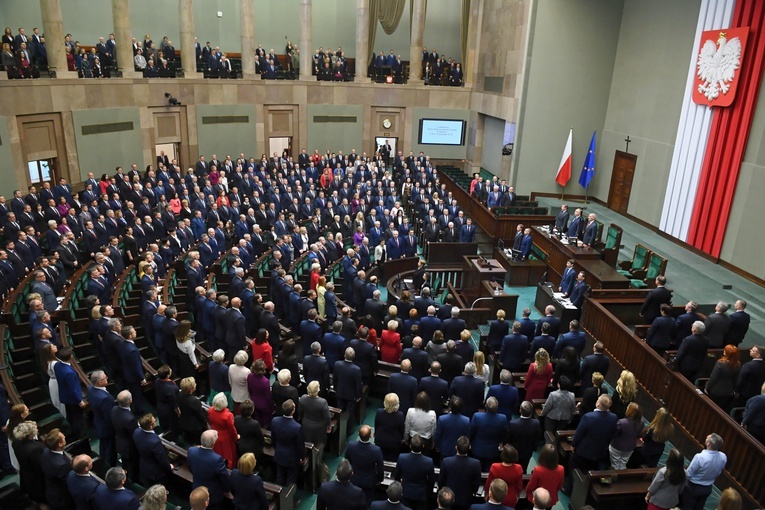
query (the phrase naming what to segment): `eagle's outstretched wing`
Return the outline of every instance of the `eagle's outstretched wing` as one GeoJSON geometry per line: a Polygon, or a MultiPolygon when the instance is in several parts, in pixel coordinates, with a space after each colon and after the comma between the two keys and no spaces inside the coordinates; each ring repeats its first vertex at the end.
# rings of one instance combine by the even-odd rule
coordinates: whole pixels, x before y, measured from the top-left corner
{"type": "Polygon", "coordinates": [[[733,81],[735,70],[739,68],[742,50],[742,46],[738,37],[735,37],[727,42],[720,49],[721,57],[719,61],[719,65],[720,79],[726,82],[733,81]]]}

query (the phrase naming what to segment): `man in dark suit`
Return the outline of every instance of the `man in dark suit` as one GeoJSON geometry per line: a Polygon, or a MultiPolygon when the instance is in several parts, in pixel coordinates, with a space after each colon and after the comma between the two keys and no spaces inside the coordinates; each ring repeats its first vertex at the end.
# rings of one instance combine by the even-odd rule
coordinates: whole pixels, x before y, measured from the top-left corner
{"type": "Polygon", "coordinates": [[[133,431],[133,438],[139,457],[139,461],[140,477],[144,486],[148,487],[155,484],[159,484],[166,485],[169,474],[173,471],[173,466],[169,461],[167,454],[158,435],[154,431],[156,420],[151,414],[147,414],[138,419],[139,427],[133,431]]]}
{"type": "Polygon", "coordinates": [[[282,404],[282,416],[277,416],[272,420],[271,427],[272,434],[271,441],[274,448],[274,457],[277,468],[276,483],[283,486],[289,485],[296,482],[299,467],[305,456],[305,447],[302,426],[294,420],[295,403],[289,399],[282,404]]]}
{"type": "Polygon", "coordinates": [[[378,369],[378,358],[376,350],[373,345],[367,341],[369,330],[363,327],[359,330],[359,338],[352,339],[349,346],[355,350],[355,356],[352,362],[360,368],[362,383],[370,385],[378,369]]]}
{"type": "Polygon", "coordinates": [[[363,490],[366,500],[366,506],[371,503],[375,487],[383,481],[384,473],[383,458],[381,448],[370,442],[371,436],[371,427],[368,425],[362,425],[359,430],[359,439],[348,443],[345,456],[353,469],[353,474],[351,478],[352,483],[363,490]]]}
{"type": "MultiPolygon", "coordinates": [[[[428,354],[422,349],[422,338],[418,336],[413,339],[412,346],[402,350],[401,361],[408,360],[411,364],[411,369],[410,374],[417,379],[418,383],[428,374],[429,365],[428,364],[428,354]]],[[[435,405],[435,402],[431,404],[435,405]]]]}
{"type": "Polygon", "coordinates": [[[586,356],[581,364],[580,373],[581,387],[584,389],[592,386],[592,374],[596,372],[600,373],[605,377],[608,372],[610,365],[610,359],[605,353],[604,345],[601,341],[596,341],[593,347],[593,354],[586,356]]]}
{"type": "Polygon", "coordinates": [[[463,403],[461,398],[457,396],[451,396],[449,399],[449,412],[443,415],[438,418],[434,441],[435,449],[440,452],[442,459],[451,456],[456,455],[456,446],[458,439],[462,436],[467,436],[469,432],[470,422],[469,418],[462,414],[463,403]]]}
{"type": "Polygon", "coordinates": [[[404,250],[404,243],[399,237],[398,231],[393,231],[393,237],[389,239],[386,244],[387,255],[390,260],[401,258],[405,255],[404,250]]]}
{"type": "Polygon", "coordinates": [[[82,398],[82,391],[79,379],[76,372],[71,366],[72,352],[70,348],[66,347],[57,352],[60,362],[55,364],[54,369],[59,389],[59,395],[61,403],[65,404],[67,412],[67,419],[72,427],[71,436],[76,439],[80,439],[84,425],[83,409],[86,405],[82,398]]]}
{"type": "Polygon", "coordinates": [[[716,349],[723,348],[726,343],[727,336],[730,326],[730,319],[726,314],[729,307],[727,303],[720,301],[715,308],[715,313],[708,315],[704,323],[706,330],[706,335],[709,341],[709,346],[716,349]]]}
{"type": "Polygon", "coordinates": [[[678,316],[676,320],[675,340],[674,343],[679,344],[681,340],[691,334],[691,329],[694,322],[699,321],[703,322],[703,318],[695,311],[698,309],[698,304],[693,301],[689,301],[685,306],[685,313],[678,316]]]}
{"type": "Polygon", "coordinates": [[[526,360],[529,350],[529,339],[524,335],[520,334],[521,328],[521,322],[514,321],[512,333],[504,337],[502,341],[499,360],[503,367],[511,372],[516,372],[521,370],[524,362],[526,360]]]}
{"type": "Polygon", "coordinates": [[[563,293],[565,296],[569,296],[573,290],[574,285],[576,280],[576,271],[574,267],[574,263],[575,263],[573,259],[569,259],[566,264],[564,271],[558,291],[563,293]]]}
{"type": "Polygon", "coordinates": [[[534,410],[531,402],[525,401],[520,405],[520,417],[509,421],[507,432],[507,442],[515,446],[518,453],[518,462],[522,467],[525,474],[531,458],[538,446],[542,442],[543,436],[541,422],[532,416],[534,410]]]}
{"type": "Polygon", "coordinates": [[[696,379],[706,357],[709,346],[709,342],[705,334],[706,329],[704,323],[697,321],[692,325],[692,334],[684,339],[680,344],[677,355],[677,365],[679,370],[687,379],[693,383],[696,379]]]}
{"type": "Polygon", "coordinates": [[[218,508],[224,503],[225,494],[229,492],[229,473],[226,467],[226,460],[220,455],[212,450],[218,438],[218,432],[214,430],[207,430],[201,434],[201,445],[188,448],[188,465],[193,477],[192,489],[203,486],[209,490],[211,507],[218,508]]]}
{"type": "Polygon", "coordinates": [[[588,288],[588,286],[585,281],[585,272],[579,272],[577,276],[576,282],[570,295],[569,300],[575,307],[581,311],[582,306],[584,301],[585,294],[588,288]]]}
{"type": "Polygon", "coordinates": [[[90,376],[91,385],[87,390],[87,399],[93,414],[94,429],[99,440],[100,448],[99,446],[100,456],[111,466],[115,466],[117,458],[115,447],[115,431],[112,423],[111,414],[116,405],[114,399],[105,388],[108,386],[108,379],[105,373],[101,370],[95,370],[90,376]]]}
{"type": "Polygon", "coordinates": [[[139,458],[138,451],[133,440],[133,432],[138,428],[138,424],[134,414],[131,410],[132,396],[129,391],[123,390],[118,395],[116,400],[117,404],[110,412],[111,421],[115,431],[116,439],[115,445],[117,452],[120,456],[122,463],[131,474],[132,481],[138,481],[138,474],[139,458]]]}
{"type": "Polygon", "coordinates": [[[763,361],[763,355],[765,352],[765,346],[753,346],[749,352],[752,359],[743,365],[739,374],[736,386],[736,392],[739,396],[736,405],[745,405],[747,400],[759,394],[759,389],[765,381],[765,361],[763,361]]]}
{"type": "Polygon", "coordinates": [[[66,439],[63,433],[55,427],[46,435],[45,442],[46,448],[42,454],[42,469],[45,480],[45,497],[50,507],[57,510],[70,510],[74,505],[67,487],[67,480],[68,474],[72,469],[71,462],[68,455],[63,450],[66,445],[66,439]]]}
{"type": "Polygon", "coordinates": [[[470,510],[513,510],[502,504],[502,502],[507,495],[508,489],[506,482],[500,478],[495,478],[489,486],[487,497],[487,502],[480,504],[474,504],[470,506],[470,510]]]}
{"type": "MultiPolygon", "coordinates": [[[[429,289],[427,293],[427,298],[425,295],[425,289],[423,289],[423,296],[419,297],[415,300],[415,306],[418,310],[418,316],[421,317],[420,324],[420,332],[424,342],[426,344],[432,340],[433,334],[436,330],[442,330],[442,321],[436,315],[436,309],[432,304],[428,305],[428,302],[432,302],[429,296],[429,289]],[[423,305],[425,306],[422,313],[419,313],[423,305]]],[[[459,338],[459,332],[456,337],[459,338]]]]}
{"type": "Polygon", "coordinates": [[[742,426],[751,434],[765,445],[765,384],[762,385],[760,395],[751,397],[746,403],[742,422],[742,426]]]}
{"type": "Polygon", "coordinates": [[[440,377],[441,365],[437,361],[433,361],[430,366],[429,371],[430,376],[422,377],[419,384],[418,391],[423,391],[427,393],[430,399],[431,405],[438,416],[442,414],[444,405],[448,399],[449,385],[445,380],[440,377]]]}
{"type": "Polygon", "coordinates": [[[75,457],[72,463],[72,469],[67,475],[66,483],[69,493],[74,501],[77,510],[90,510],[95,507],[95,503],[94,499],[96,490],[101,484],[98,480],[90,474],[92,467],[92,460],[90,456],[83,454],[75,457]]]}
{"type": "Polygon", "coordinates": [[[645,339],[648,345],[661,354],[668,349],[670,349],[675,341],[676,323],[675,319],[670,316],[672,309],[670,305],[663,303],[660,307],[661,316],[654,319],[648,331],[645,339]]]}
{"type": "Polygon", "coordinates": [[[465,365],[463,375],[455,377],[450,386],[450,396],[455,395],[460,397],[463,402],[463,408],[462,413],[471,419],[473,416],[483,404],[484,390],[485,387],[483,379],[478,379],[475,377],[476,367],[472,361],[465,365]]]}
{"type": "MultiPolygon", "coordinates": [[[[316,510],[362,510],[367,508],[368,504],[366,499],[364,490],[353,483],[351,481],[355,474],[348,459],[343,459],[338,466],[336,474],[336,480],[322,483],[317,495],[316,506],[316,510]]],[[[382,469],[382,460],[380,460],[381,466],[382,469]]],[[[382,480],[382,470],[380,476],[382,480]]]]}
{"type": "Polygon", "coordinates": [[[528,258],[531,253],[533,242],[530,228],[525,228],[523,238],[522,237],[521,242],[520,249],[523,260],[529,259],[528,258]]]}
{"type": "Polygon", "coordinates": [[[541,328],[543,323],[549,323],[550,325],[549,335],[554,338],[557,338],[560,333],[560,327],[561,319],[555,315],[556,310],[554,306],[548,305],[545,309],[545,317],[540,318],[538,322],[535,334],[539,336],[542,332],[541,328]]]}
{"type": "Polygon", "coordinates": [[[586,344],[586,334],[581,330],[581,326],[578,320],[572,320],[569,324],[569,332],[562,335],[556,344],[552,357],[559,358],[565,348],[570,346],[575,348],[579,357],[581,357],[586,344]]]}
{"type": "Polygon", "coordinates": [[[344,350],[344,360],[335,362],[333,373],[333,384],[336,394],[338,407],[343,411],[349,413],[349,430],[353,429],[354,406],[362,398],[362,386],[361,371],[360,367],[354,364],[355,352],[353,348],[349,347],[344,350]]]}
{"type": "MultiPolygon", "coordinates": [[[[570,473],[577,467],[584,472],[597,469],[604,469],[609,463],[609,453],[608,446],[616,433],[617,416],[609,411],[611,404],[611,398],[605,393],[598,398],[595,411],[587,413],[582,417],[572,441],[572,445],[575,449],[569,465],[570,473]]],[[[567,482],[564,492],[572,486],[567,482]]]]}
{"type": "Polygon", "coordinates": [[[459,318],[460,309],[454,306],[451,311],[451,317],[443,321],[442,330],[445,340],[458,340],[463,330],[467,329],[466,322],[462,319],[459,318]]]}
{"type": "Polygon", "coordinates": [[[447,347],[447,351],[438,355],[436,359],[440,364],[442,369],[442,376],[450,386],[455,378],[461,374],[464,367],[462,358],[456,351],[456,342],[452,341],[446,343],[447,347]]]}
{"type": "Polygon", "coordinates": [[[125,488],[124,486],[127,480],[127,472],[120,467],[113,467],[108,470],[105,477],[105,485],[100,485],[95,491],[94,501],[98,509],[115,509],[136,510],[140,507],[140,503],[135,493],[125,488]]]}
{"type": "Polygon", "coordinates": [[[467,436],[460,436],[456,444],[456,454],[442,459],[438,483],[439,487],[449,487],[454,493],[454,508],[467,508],[473,500],[473,495],[481,484],[481,465],[478,459],[469,457],[471,444],[467,436]]]}
{"type": "Polygon", "coordinates": [[[403,492],[401,483],[397,481],[393,481],[388,487],[386,491],[386,496],[388,498],[384,501],[375,501],[370,504],[370,510],[412,510],[401,503],[402,493],[403,492]]]}
{"type": "Polygon", "coordinates": [[[401,362],[401,371],[398,373],[392,373],[389,379],[387,389],[387,393],[396,393],[399,398],[399,408],[405,416],[409,408],[413,406],[418,389],[418,381],[410,372],[412,365],[408,359],[401,362]]]}
{"type": "Polygon", "coordinates": [[[567,204],[562,204],[560,213],[558,213],[555,223],[555,228],[560,232],[567,230],[570,213],[568,212],[568,208],[567,204]]]}
{"type": "Polygon", "coordinates": [[[596,221],[596,215],[593,213],[589,214],[587,223],[584,229],[584,232],[582,240],[583,246],[587,248],[592,248],[597,241],[598,228],[598,224],[596,221]]]}
{"type": "Polygon", "coordinates": [[[497,399],[498,405],[498,412],[506,416],[507,422],[511,419],[513,414],[517,413],[519,398],[518,389],[513,385],[512,374],[509,370],[502,369],[499,376],[500,384],[492,385],[487,392],[486,399],[493,397],[497,399]]]}
{"type": "Polygon", "coordinates": [[[411,439],[411,453],[404,453],[399,456],[392,478],[401,482],[403,487],[403,502],[409,507],[415,510],[423,510],[427,508],[435,479],[433,459],[422,454],[423,446],[423,439],[417,434],[411,439]]]}
{"type": "Polygon", "coordinates": [[[475,242],[475,235],[476,237],[475,227],[472,223],[472,219],[467,217],[466,224],[462,226],[461,231],[460,241],[463,243],[471,243],[475,242]]]}
{"type": "Polygon", "coordinates": [[[329,387],[329,371],[326,359],[321,356],[321,344],[315,340],[310,346],[311,354],[306,355],[303,359],[303,373],[306,385],[312,381],[317,381],[320,385],[320,394],[323,398],[327,394],[329,387]]]}
{"type": "Polygon", "coordinates": [[[234,355],[240,350],[246,348],[246,323],[245,318],[240,309],[242,300],[238,297],[234,297],[231,301],[231,306],[226,313],[225,322],[226,320],[225,348],[228,360],[233,361],[234,355]]]}
{"type": "Polygon", "coordinates": [[[745,336],[748,331],[750,322],[750,315],[745,311],[747,304],[745,300],[740,299],[735,302],[734,306],[736,311],[729,316],[730,322],[726,343],[738,346],[743,341],[745,336]]]}
{"type": "Polygon", "coordinates": [[[663,304],[671,305],[672,295],[672,290],[665,288],[666,278],[662,275],[658,275],[655,281],[657,287],[650,290],[644,301],[640,311],[640,316],[644,318],[649,325],[655,319],[660,316],[660,306],[663,304]]]}
{"type": "Polygon", "coordinates": [[[568,238],[580,238],[584,230],[585,226],[585,221],[582,215],[582,210],[578,208],[574,212],[574,217],[569,225],[567,235],[568,238]]]}
{"type": "Polygon", "coordinates": [[[145,378],[143,368],[141,354],[134,342],[136,336],[136,332],[134,326],[126,326],[122,328],[122,337],[123,341],[119,342],[116,346],[119,358],[121,362],[122,372],[127,389],[134,395],[138,394],[141,395],[140,400],[136,398],[136,410],[144,410],[146,406],[142,398],[143,391],[142,384],[145,378]]]}

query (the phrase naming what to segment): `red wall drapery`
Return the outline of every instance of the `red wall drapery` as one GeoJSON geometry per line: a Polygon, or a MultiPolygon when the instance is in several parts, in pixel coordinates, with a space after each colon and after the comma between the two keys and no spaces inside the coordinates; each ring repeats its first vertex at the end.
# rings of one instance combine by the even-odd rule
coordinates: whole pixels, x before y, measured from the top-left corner
{"type": "Polygon", "coordinates": [[[765,3],[761,0],[737,0],[731,23],[732,27],[750,26],[750,33],[741,68],[737,94],[732,105],[726,108],[716,108],[713,117],[687,239],[689,244],[715,257],[720,255],[739,174],[758,98],[759,90],[765,68],[765,3]]]}

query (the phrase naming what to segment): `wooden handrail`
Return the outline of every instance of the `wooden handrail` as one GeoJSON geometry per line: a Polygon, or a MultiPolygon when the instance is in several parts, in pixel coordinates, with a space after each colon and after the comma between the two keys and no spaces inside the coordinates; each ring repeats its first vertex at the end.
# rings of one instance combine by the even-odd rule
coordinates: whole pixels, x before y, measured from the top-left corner
{"type": "MultiPolygon", "coordinates": [[[[70,363],[77,374],[83,387],[86,388],[90,385],[90,381],[87,375],[82,368],[75,356],[72,356],[70,363]]],[[[66,321],[61,321],[58,326],[58,332],[60,340],[63,346],[68,347],[73,350],[73,345],[69,342],[68,325],[66,321]]]]}
{"type": "Polygon", "coordinates": [[[3,386],[6,390],[9,400],[12,405],[23,403],[23,401],[17,391],[15,385],[9,375],[6,364],[6,344],[5,346],[6,330],[7,326],[4,324],[0,324],[0,381],[2,381],[3,386]]]}
{"type": "Polygon", "coordinates": [[[71,283],[65,291],[63,300],[61,304],[61,315],[65,317],[66,311],[74,312],[69,309],[72,298],[77,287],[78,281],[82,278],[93,263],[92,261],[89,261],[84,264],[76,271],[72,275],[69,279],[71,283]]]}
{"type": "Polygon", "coordinates": [[[2,309],[2,314],[7,321],[12,312],[13,305],[19,301],[22,293],[27,286],[31,286],[34,278],[34,272],[41,266],[35,266],[19,283],[15,289],[7,297],[2,309]]]}
{"type": "MultiPolygon", "coordinates": [[[[723,450],[728,457],[727,467],[722,476],[755,506],[765,501],[765,486],[762,482],[762,474],[765,470],[765,447],[754,438],[726,413],[705,396],[698,393],[696,387],[679,373],[670,369],[662,357],[638,338],[601,303],[587,297],[581,324],[593,339],[605,341],[606,349],[615,362],[639,376],[638,382],[643,390],[651,399],[667,408],[678,425],[678,430],[688,442],[702,449],[707,434],[714,432],[722,436],[724,440],[723,450]]],[[[683,452],[687,457],[696,452],[683,452]]]]}

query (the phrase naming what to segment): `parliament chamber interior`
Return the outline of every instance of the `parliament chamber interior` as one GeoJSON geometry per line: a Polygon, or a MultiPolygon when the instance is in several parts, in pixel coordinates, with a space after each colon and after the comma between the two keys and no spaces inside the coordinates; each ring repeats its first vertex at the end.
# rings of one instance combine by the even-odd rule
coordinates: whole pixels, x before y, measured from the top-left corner
{"type": "Polygon", "coordinates": [[[765,185],[765,3],[755,0],[278,0],[2,0],[0,91],[0,417],[0,509],[377,509],[755,509],[765,507],[765,266],[759,222],[765,185]]]}

